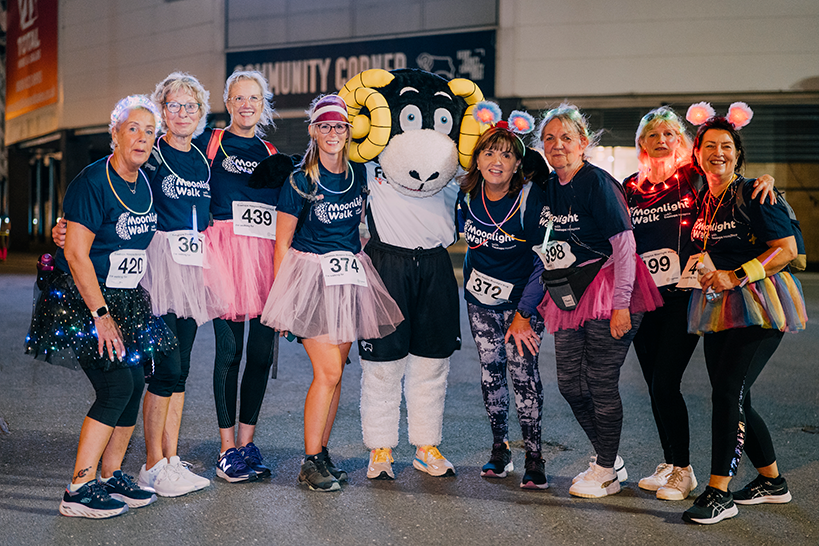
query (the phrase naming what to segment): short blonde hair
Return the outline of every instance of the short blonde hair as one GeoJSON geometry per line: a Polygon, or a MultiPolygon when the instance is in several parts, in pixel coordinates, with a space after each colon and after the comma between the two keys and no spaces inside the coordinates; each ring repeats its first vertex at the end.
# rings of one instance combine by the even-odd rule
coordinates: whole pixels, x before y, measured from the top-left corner
{"type": "Polygon", "coordinates": [[[638,126],[635,137],[635,142],[641,167],[648,164],[648,154],[642,144],[642,142],[648,133],[663,124],[666,125],[677,134],[680,140],[680,144],[675,154],[675,161],[678,166],[691,162],[692,141],[686,130],[683,120],[670,107],[662,106],[652,110],[643,117],[638,126]]]}
{"type": "MultiPolygon", "coordinates": [[[[162,117],[154,102],[146,95],[139,94],[126,97],[118,101],[110,115],[109,132],[111,135],[129,118],[131,111],[138,109],[142,109],[151,113],[154,117],[156,128],[161,127],[162,121],[162,117]]],[[[114,150],[114,144],[112,140],[110,149],[114,150]]]]}
{"type": "Polygon", "coordinates": [[[260,119],[255,128],[255,134],[260,138],[265,136],[266,132],[263,127],[276,127],[273,118],[276,112],[272,106],[273,93],[269,89],[269,85],[267,79],[258,71],[254,70],[250,71],[236,70],[227,78],[223,94],[223,102],[227,105],[232,86],[239,81],[244,80],[248,80],[253,81],[259,85],[263,96],[263,106],[260,119]]]}
{"type": "MultiPolygon", "coordinates": [[[[181,72],[173,72],[167,76],[164,80],[158,83],[151,97],[161,112],[164,112],[164,106],[168,95],[175,92],[184,91],[190,93],[200,105],[201,117],[194,133],[193,138],[199,135],[204,131],[210,109],[209,102],[209,93],[195,77],[189,74],[181,72]]],[[[166,128],[163,120],[163,129],[167,131],[167,126],[166,128]]]]}

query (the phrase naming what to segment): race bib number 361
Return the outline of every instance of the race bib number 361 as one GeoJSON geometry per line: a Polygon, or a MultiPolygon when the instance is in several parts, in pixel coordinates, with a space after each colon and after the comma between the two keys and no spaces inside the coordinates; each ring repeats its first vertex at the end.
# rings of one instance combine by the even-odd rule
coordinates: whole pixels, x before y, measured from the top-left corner
{"type": "Polygon", "coordinates": [[[233,230],[236,235],[250,236],[260,238],[271,239],[275,239],[276,215],[276,211],[275,207],[257,202],[235,201],[232,204],[233,218],[233,230]]]}
{"type": "Polygon", "coordinates": [[[325,286],[352,284],[367,287],[367,281],[364,269],[358,259],[353,253],[344,251],[338,251],[325,254],[321,256],[321,267],[324,279],[325,286]]]}
{"type": "Polygon", "coordinates": [[[110,254],[109,259],[110,265],[105,285],[110,288],[119,288],[132,289],[137,287],[145,273],[146,259],[146,254],[144,250],[120,250],[110,254]]]}
{"type": "Polygon", "coordinates": [[[168,232],[167,237],[171,254],[175,262],[184,265],[189,265],[199,267],[203,267],[205,247],[203,234],[190,230],[179,230],[181,231],[168,232]]]}

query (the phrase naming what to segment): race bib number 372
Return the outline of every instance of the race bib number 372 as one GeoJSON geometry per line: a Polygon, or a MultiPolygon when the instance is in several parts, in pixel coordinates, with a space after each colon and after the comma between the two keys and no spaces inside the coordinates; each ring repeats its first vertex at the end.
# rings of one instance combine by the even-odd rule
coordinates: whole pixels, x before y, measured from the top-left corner
{"type": "Polygon", "coordinates": [[[261,203],[244,201],[235,201],[232,203],[233,219],[233,230],[236,235],[250,236],[260,238],[275,240],[276,215],[276,211],[275,207],[261,203]]]}

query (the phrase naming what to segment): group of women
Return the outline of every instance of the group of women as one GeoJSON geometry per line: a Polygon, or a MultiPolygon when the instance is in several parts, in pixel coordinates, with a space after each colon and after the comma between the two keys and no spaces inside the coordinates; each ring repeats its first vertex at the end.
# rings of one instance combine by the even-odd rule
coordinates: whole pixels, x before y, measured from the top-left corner
{"type": "MultiPolygon", "coordinates": [[[[82,426],[74,474],[59,509],[64,515],[103,518],[152,503],[158,496],[179,496],[210,485],[177,456],[185,388],[197,326],[213,319],[216,343],[213,383],[221,445],[216,474],[229,482],[253,480],[270,473],[253,438],[279,335],[297,336],[312,364],[314,376],[303,407],[305,455],[298,480],[314,490],[335,491],[348,475],[333,463],[327,448],[339,401],[342,374],[353,340],[389,335],[404,318],[361,247],[358,229],[367,194],[365,169],[347,160],[351,133],[345,102],[336,95],[320,97],[309,107],[309,146],[299,166],[281,188],[249,187],[252,170],[277,150],[260,136],[273,119],[267,83],[259,72],[235,72],[227,81],[223,98],[232,121],[225,131],[204,129],[209,95],[193,76],[176,72],[158,84],[151,99],[138,95],[121,100],[110,117],[113,154],[90,165],[70,184],[63,202],[67,226],[55,273],[36,304],[26,350],[49,360],[80,364],[98,395],[82,426]],[[143,404],[146,456],[137,484],[119,468],[137,419],[145,362],[149,388],[143,404]],[[250,322],[237,430],[235,425],[239,368],[246,320],[250,322]]],[[[713,388],[712,457],[710,484],[683,517],[696,523],[715,523],[738,512],[734,505],[790,501],[764,421],[751,407],[750,388],[786,331],[799,331],[807,321],[799,283],[786,268],[797,252],[791,222],[783,203],[759,204],[771,194],[771,179],[758,187],[739,175],[745,157],[736,123],[711,114],[691,144],[680,118],[668,108],[656,109],[642,119],[637,135],[642,170],[621,184],[585,158],[597,137],[578,108],[565,104],[546,112],[535,134],[553,172],[539,184],[524,167],[529,150],[518,136],[532,130],[534,120],[496,121],[478,139],[456,203],[459,226],[468,244],[464,272],[468,316],[482,368],[481,385],[494,443],[481,473],[486,478],[505,478],[513,468],[508,431],[508,366],[526,450],[522,489],[548,488],[541,448],[543,393],[537,364],[543,331],[554,334],[558,387],[595,450],[590,466],[573,479],[570,494],[594,499],[617,493],[627,474],[619,450],[623,413],[618,387],[620,369],[633,340],[648,385],[665,461],[638,484],[665,500],[684,500],[697,486],[688,452],[688,420],[679,382],[700,335],[705,337],[706,361],[713,388]],[[727,490],[744,447],[761,476],[733,495],[727,490]],[[694,284],[677,283],[699,263],[710,265],[694,284]],[[738,199],[748,212],[738,217],[738,199]]]]}

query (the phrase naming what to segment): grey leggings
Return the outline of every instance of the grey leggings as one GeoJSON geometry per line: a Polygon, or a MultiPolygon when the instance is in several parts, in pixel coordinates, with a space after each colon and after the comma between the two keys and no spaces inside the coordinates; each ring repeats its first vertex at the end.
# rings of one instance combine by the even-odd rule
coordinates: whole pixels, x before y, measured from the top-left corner
{"type": "Polygon", "coordinates": [[[619,393],[619,374],[630,345],[642,319],[642,313],[631,313],[632,329],[619,340],[612,338],[609,320],[588,320],[578,330],[560,330],[555,333],[555,348],[557,379],[559,390],[570,406],[576,418],[590,440],[597,455],[597,464],[608,469],[613,467],[619,447],[623,415],[621,399],[619,393]]]}
{"type": "MultiPolygon", "coordinates": [[[[494,444],[508,440],[509,391],[507,383],[507,365],[512,379],[515,395],[515,403],[526,451],[541,452],[541,426],[543,399],[543,391],[538,365],[538,354],[532,355],[525,347],[523,357],[519,354],[513,339],[506,343],[504,337],[515,315],[515,310],[496,311],[468,303],[467,308],[471,329],[478,350],[481,367],[481,384],[485,406],[492,430],[494,444]]],[[[537,336],[542,336],[545,324],[538,314],[529,319],[537,336]]]]}

